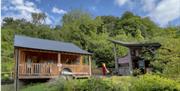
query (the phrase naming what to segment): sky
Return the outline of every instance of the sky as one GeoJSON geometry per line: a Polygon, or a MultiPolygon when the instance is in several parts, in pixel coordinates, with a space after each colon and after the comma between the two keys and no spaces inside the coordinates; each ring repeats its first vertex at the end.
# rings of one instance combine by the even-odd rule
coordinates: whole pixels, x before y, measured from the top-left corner
{"type": "Polygon", "coordinates": [[[5,17],[12,17],[16,19],[19,19],[24,18],[29,21],[33,20],[31,19],[31,13],[39,13],[44,12],[47,16],[46,20],[46,24],[48,24],[52,25],[52,26],[61,24],[61,20],[63,15],[67,13],[73,9],[81,9],[86,11],[90,13],[93,17],[105,15],[110,15],[120,17],[126,11],[130,11],[137,15],[144,17],[148,17],[160,26],[164,27],[170,25],[176,25],[174,26],[180,25],[180,0],[1,0],[1,20],[5,17]]]}

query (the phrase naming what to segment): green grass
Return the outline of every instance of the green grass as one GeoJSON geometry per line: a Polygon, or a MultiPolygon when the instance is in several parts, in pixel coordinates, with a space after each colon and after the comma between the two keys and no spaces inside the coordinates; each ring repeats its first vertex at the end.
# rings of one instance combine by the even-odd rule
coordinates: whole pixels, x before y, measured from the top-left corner
{"type": "MultiPolygon", "coordinates": [[[[24,86],[19,90],[22,91],[47,91],[43,88],[47,88],[43,86],[45,86],[45,83],[41,84],[43,83],[40,84],[36,84],[25,86],[24,86]]],[[[1,85],[1,91],[14,91],[14,84],[8,84],[6,85],[1,85]]]]}
{"type": "Polygon", "coordinates": [[[151,75],[147,74],[148,75],[137,76],[139,77],[121,76],[116,76],[105,78],[107,77],[102,78],[98,78],[82,79],[69,80],[65,80],[61,78],[56,79],[46,83],[35,84],[27,86],[21,89],[21,91],[180,91],[180,83],[177,82],[173,80],[155,75],[151,75]]]}
{"type": "Polygon", "coordinates": [[[1,85],[1,91],[14,91],[14,84],[8,84],[6,85],[1,85]]]}
{"type": "Polygon", "coordinates": [[[47,88],[45,87],[47,87],[45,83],[44,84],[42,83],[37,84],[39,83],[35,84],[32,84],[24,87],[19,91],[46,91],[47,88]]]}

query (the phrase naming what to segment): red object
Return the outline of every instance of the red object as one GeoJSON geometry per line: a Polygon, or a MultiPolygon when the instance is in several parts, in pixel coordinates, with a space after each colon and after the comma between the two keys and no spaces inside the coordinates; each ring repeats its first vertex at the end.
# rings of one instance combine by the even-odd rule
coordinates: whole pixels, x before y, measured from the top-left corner
{"type": "Polygon", "coordinates": [[[102,67],[102,72],[105,77],[106,74],[106,69],[103,65],[102,67]]]}

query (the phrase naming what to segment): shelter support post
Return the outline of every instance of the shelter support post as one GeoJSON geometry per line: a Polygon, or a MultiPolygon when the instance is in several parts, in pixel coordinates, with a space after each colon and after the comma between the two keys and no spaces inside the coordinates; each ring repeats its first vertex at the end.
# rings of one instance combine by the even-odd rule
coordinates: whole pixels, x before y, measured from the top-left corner
{"type": "Polygon", "coordinates": [[[87,56],[89,57],[89,71],[90,77],[92,74],[92,72],[91,69],[92,71],[91,67],[91,63],[92,59],[91,61],[91,56],[87,56]]]}
{"type": "Polygon", "coordinates": [[[115,72],[118,73],[118,63],[116,50],[116,44],[114,44],[114,49],[113,47],[114,52],[115,64],[115,72]]]}
{"type": "Polygon", "coordinates": [[[133,75],[133,67],[132,63],[131,50],[129,48],[128,51],[129,55],[128,53],[130,59],[129,62],[129,67],[130,75],[133,75]]]}

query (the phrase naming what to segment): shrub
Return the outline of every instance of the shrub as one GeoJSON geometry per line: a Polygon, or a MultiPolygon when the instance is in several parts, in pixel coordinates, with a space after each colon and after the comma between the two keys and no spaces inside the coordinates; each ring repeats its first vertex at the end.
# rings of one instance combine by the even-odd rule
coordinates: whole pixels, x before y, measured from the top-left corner
{"type": "Polygon", "coordinates": [[[54,79],[49,82],[48,82],[47,86],[48,84],[48,91],[80,91],[82,89],[83,85],[82,85],[85,80],[80,80],[76,79],[66,80],[64,78],[60,77],[61,78],[54,79]]]}
{"type": "Polygon", "coordinates": [[[80,90],[85,91],[83,90],[88,91],[112,91],[111,88],[112,90],[111,84],[107,84],[112,82],[108,81],[110,80],[106,80],[106,81],[101,78],[93,78],[86,80],[83,84],[83,88],[80,90]]]}
{"type": "Polygon", "coordinates": [[[129,88],[131,85],[130,81],[134,79],[135,78],[133,78],[129,76],[120,76],[122,77],[116,76],[114,76],[110,78],[111,79],[108,79],[112,81],[113,91],[129,91],[129,88]]]}
{"type": "Polygon", "coordinates": [[[180,84],[176,82],[173,80],[172,80],[158,76],[159,75],[155,75],[145,74],[147,75],[139,76],[138,78],[131,81],[132,87],[131,85],[130,90],[137,91],[178,91],[180,90],[179,88],[180,84]]]}
{"type": "MultiPolygon", "coordinates": [[[[23,91],[27,91],[35,89],[43,89],[42,91],[180,91],[180,83],[177,82],[173,80],[169,79],[157,75],[153,75],[148,74],[144,75],[135,77],[127,76],[118,76],[99,78],[80,79],[74,79],[66,80],[63,78],[59,78],[52,80],[45,84],[41,85],[34,86],[34,85],[30,87],[29,85],[28,87],[26,88],[30,90],[21,90],[23,91]]],[[[40,91],[42,90],[34,90],[36,91],[40,91]]]]}

